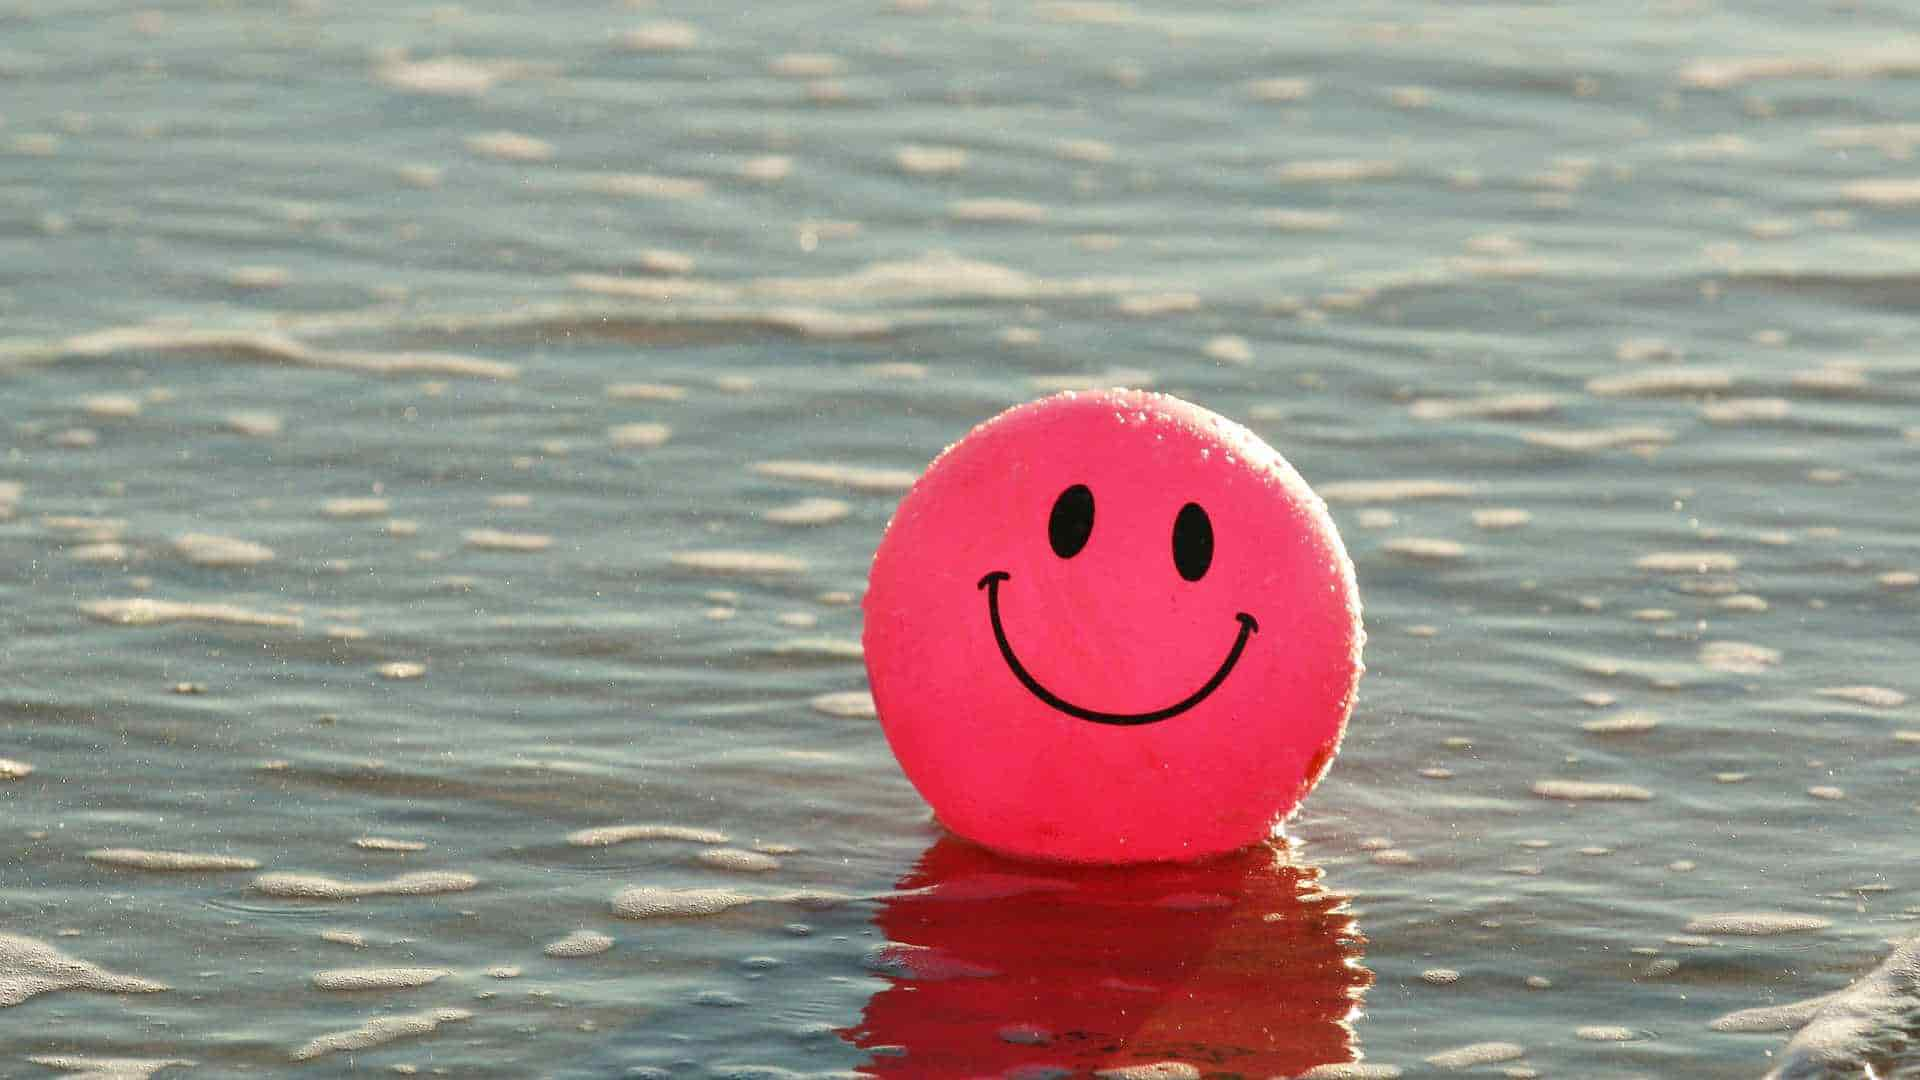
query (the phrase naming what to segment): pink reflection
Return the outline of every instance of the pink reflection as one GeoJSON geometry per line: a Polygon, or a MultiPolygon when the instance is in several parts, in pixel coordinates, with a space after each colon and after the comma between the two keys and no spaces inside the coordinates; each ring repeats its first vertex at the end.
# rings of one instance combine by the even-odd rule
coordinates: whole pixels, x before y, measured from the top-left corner
{"type": "Polygon", "coordinates": [[[840,1032],[851,1044],[874,1052],[863,1072],[871,1076],[946,1080],[963,1078],[1084,1075],[1091,1070],[1164,1062],[1188,1062],[1206,1076],[1288,1077],[1322,1064],[1358,1059],[1350,1022],[1373,976],[1360,965],[1362,938],[1340,895],[1323,891],[1318,868],[1293,864],[1285,847],[1257,847],[1203,863],[1092,867],[1014,862],[948,836],[934,845],[882,905],[877,922],[888,943],[869,956],[870,966],[892,983],[869,1001],[859,1026],[840,1032]]]}

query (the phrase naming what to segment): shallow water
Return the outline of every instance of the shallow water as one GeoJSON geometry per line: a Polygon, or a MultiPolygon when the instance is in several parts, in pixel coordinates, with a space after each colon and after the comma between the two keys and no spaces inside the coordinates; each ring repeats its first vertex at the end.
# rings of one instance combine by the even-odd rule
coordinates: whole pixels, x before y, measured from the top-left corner
{"type": "MultiPolygon", "coordinates": [[[[1915,642],[1920,372],[1915,346],[1919,22],[1897,7],[1438,7],[1395,0],[1312,14],[1245,3],[875,3],[708,5],[0,5],[0,801],[0,1076],[266,1074],[370,1068],[503,1076],[786,1076],[945,1060],[982,1068],[1035,1043],[1075,1068],[1075,1018],[1044,1002],[1117,999],[1177,930],[1108,911],[1109,987],[1067,955],[1007,956],[1006,940],[1045,935],[1029,867],[960,868],[867,715],[857,602],[873,546],[902,488],[937,450],[1004,406],[1065,385],[1151,384],[1249,423],[1328,497],[1360,570],[1370,666],[1343,755],[1291,827],[1293,867],[1213,869],[1192,948],[1271,961],[1272,1000],[1207,1027],[1159,982],[1140,1045],[1222,1069],[1252,1031],[1302,1022],[1313,966],[1352,948],[1372,981],[1340,1035],[1291,1044],[1419,1074],[1752,1077],[1769,1071],[1806,1010],[1769,1026],[1716,1019],[1840,991],[1887,959],[1918,917],[1915,642]],[[980,1003],[1018,974],[1034,1011],[990,1029],[914,1021],[905,986],[980,1003]],[[960,916],[918,915],[913,888],[985,875],[960,916]],[[1299,916],[1265,939],[1245,919],[1260,904],[1299,916]]],[[[1881,1033],[1912,1025],[1917,994],[1882,975],[1861,983],[1881,1033]]],[[[1078,903],[1156,902],[1140,877],[1070,884],[1078,903]]],[[[1912,1070],[1911,1050],[1853,1035],[1840,1049],[1912,1070]]]]}

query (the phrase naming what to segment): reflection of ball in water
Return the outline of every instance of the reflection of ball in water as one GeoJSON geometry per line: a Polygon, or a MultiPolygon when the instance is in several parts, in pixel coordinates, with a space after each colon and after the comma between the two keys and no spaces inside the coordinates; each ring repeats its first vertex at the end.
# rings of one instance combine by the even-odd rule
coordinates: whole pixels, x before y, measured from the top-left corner
{"type": "Polygon", "coordinates": [[[917,1080],[968,1080],[983,1077],[1098,1075],[1132,1065],[1143,1075],[1290,1077],[1356,1056],[1350,1021],[1373,977],[1361,964],[1362,935],[1342,896],[1326,889],[1317,869],[1291,862],[1292,853],[1261,844],[1207,861],[1137,866],[1042,866],[1005,859],[947,836],[935,844],[880,904],[874,923],[883,941],[867,953],[867,968],[889,984],[866,1003],[859,1024],[841,1033],[851,1044],[876,1052],[860,1075],[917,1080]],[[1185,1065],[1148,1073],[1153,1062],[1185,1065]]]}
{"type": "Polygon", "coordinates": [[[1063,394],[1014,408],[981,425],[938,458],[902,501],[876,553],[865,603],[865,649],[872,690],[888,740],[906,773],[951,830],[1011,854],[1064,860],[1118,862],[1197,858],[1255,843],[1298,804],[1333,760],[1353,701],[1363,638],[1353,569],[1323,504],[1280,456],[1251,432],[1204,409],[1165,395],[1118,390],[1063,394]]]}

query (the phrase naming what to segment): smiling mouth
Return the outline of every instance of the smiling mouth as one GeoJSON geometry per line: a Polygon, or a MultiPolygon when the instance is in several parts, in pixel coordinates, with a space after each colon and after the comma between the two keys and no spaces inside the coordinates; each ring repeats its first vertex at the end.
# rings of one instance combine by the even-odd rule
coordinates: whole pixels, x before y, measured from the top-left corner
{"type": "Polygon", "coordinates": [[[1011,579],[1006,571],[992,571],[983,576],[976,586],[987,591],[990,620],[998,646],[1007,666],[1016,679],[1038,699],[1052,708],[1077,718],[1097,723],[1121,726],[1134,726],[1155,723],[1178,715],[1198,705],[1223,683],[1241,656],[1251,635],[1259,629],[1253,616],[1243,611],[1234,617],[1242,625],[1229,653],[1209,680],[1197,690],[1179,702],[1161,709],[1139,713],[1112,713],[1084,708],[1063,699],[1038,682],[1019,661],[1006,635],[999,613],[998,592],[1000,583],[1011,579]]]}

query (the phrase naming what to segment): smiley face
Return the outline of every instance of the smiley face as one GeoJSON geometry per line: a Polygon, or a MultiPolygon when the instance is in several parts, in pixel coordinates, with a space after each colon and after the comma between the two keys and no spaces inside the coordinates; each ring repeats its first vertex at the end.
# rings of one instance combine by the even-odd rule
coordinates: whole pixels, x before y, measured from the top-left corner
{"type": "Polygon", "coordinates": [[[1086,861],[1198,858],[1263,839],[1318,779],[1337,749],[1359,676],[1362,635],[1352,569],[1324,506],[1280,456],[1247,429],[1178,399],[1133,390],[1061,395],[1015,408],[983,424],[937,459],[902,502],[877,551],[865,605],[867,666],[883,729],[907,775],[955,833],[1011,854],[1086,861]]]}
{"type": "MultiPolygon", "coordinates": [[[[1155,723],[1177,716],[1205,700],[1227,678],[1247,645],[1249,637],[1258,630],[1257,619],[1244,611],[1234,615],[1240,629],[1224,659],[1205,684],[1179,701],[1165,707],[1130,713],[1118,713],[1086,708],[1063,699],[1036,680],[1023,665],[1007,637],[1000,614],[999,586],[1011,578],[1007,571],[995,569],[981,578],[977,586],[986,592],[988,614],[999,650],[1009,670],[1038,700],[1063,713],[1089,722],[1127,726],[1155,723]]],[[[1048,540],[1055,554],[1064,561],[1078,555],[1091,538],[1096,500],[1086,484],[1073,484],[1055,500],[1048,522],[1048,540]]],[[[1172,562],[1182,579],[1200,581],[1211,566],[1214,542],[1211,521],[1201,504],[1188,501],[1174,518],[1171,541],[1172,562]]]]}

